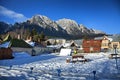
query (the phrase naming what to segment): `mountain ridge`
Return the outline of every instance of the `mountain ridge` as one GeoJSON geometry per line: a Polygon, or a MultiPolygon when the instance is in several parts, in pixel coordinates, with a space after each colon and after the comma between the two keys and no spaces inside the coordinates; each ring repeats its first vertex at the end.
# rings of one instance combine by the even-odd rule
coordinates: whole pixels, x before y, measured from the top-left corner
{"type": "MultiPolygon", "coordinates": [[[[64,18],[62,19],[57,20],[59,21],[54,21],[47,17],[43,15],[34,15],[36,16],[31,16],[33,17],[24,22],[18,23],[20,22],[18,22],[13,25],[12,26],[11,28],[6,31],[2,32],[5,33],[3,32],[16,31],[14,30],[21,28],[28,29],[32,30],[31,29],[35,28],[39,34],[42,30],[46,35],[51,36],[52,36],[65,37],[63,38],[70,37],[76,38],[78,37],[82,37],[83,35],[87,35],[91,36],[90,35],[94,36],[98,35],[102,35],[107,34],[101,31],[98,31],[94,29],[89,29],[82,24],[78,24],[76,21],[69,19],[64,18]]],[[[9,24],[5,23],[4,24],[8,25],[7,29],[10,25],[9,24]]],[[[4,27],[4,25],[0,24],[1,27],[4,27]]]]}

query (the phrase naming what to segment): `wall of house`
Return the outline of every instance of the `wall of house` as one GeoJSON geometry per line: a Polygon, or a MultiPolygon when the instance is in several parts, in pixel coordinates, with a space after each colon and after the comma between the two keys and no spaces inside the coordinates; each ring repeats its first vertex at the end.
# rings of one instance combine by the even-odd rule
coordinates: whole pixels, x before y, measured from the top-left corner
{"type": "Polygon", "coordinates": [[[12,52],[27,52],[31,54],[32,48],[24,48],[16,47],[12,47],[10,48],[14,51],[12,52]]]}
{"type": "Polygon", "coordinates": [[[52,52],[54,50],[52,48],[40,47],[28,48],[23,48],[15,47],[10,48],[15,52],[26,52],[30,54],[31,55],[39,55],[39,54],[52,52]],[[34,49],[34,53],[32,52],[34,49]]]}
{"type": "Polygon", "coordinates": [[[9,59],[13,58],[12,51],[13,53],[12,49],[8,48],[0,48],[0,59],[9,59]]]}
{"type": "Polygon", "coordinates": [[[109,47],[109,40],[105,39],[106,40],[102,40],[101,47],[103,49],[108,49],[109,47]]]}
{"type": "Polygon", "coordinates": [[[85,54],[86,53],[91,53],[96,52],[100,52],[102,50],[100,48],[94,47],[93,50],[90,50],[89,46],[88,48],[86,47],[87,48],[83,48],[85,54]]]}
{"type": "Polygon", "coordinates": [[[83,49],[85,53],[96,52],[100,52],[101,48],[101,40],[84,40],[82,45],[83,47],[83,49]]]}
{"type": "Polygon", "coordinates": [[[64,39],[56,39],[56,42],[59,44],[63,44],[67,41],[64,39]]]}

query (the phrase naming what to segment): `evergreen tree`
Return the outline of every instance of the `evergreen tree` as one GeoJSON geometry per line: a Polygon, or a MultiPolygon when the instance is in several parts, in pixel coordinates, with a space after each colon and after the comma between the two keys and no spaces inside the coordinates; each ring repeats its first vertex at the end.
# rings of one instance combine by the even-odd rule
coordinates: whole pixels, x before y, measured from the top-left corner
{"type": "Polygon", "coordinates": [[[34,40],[34,36],[38,34],[37,33],[36,29],[32,29],[31,33],[30,34],[31,38],[32,36],[32,40],[34,40]]]}
{"type": "Polygon", "coordinates": [[[28,39],[29,38],[31,33],[29,29],[30,28],[26,29],[25,34],[26,39],[28,39]]]}
{"type": "Polygon", "coordinates": [[[89,39],[88,35],[84,35],[83,38],[84,39],[86,40],[89,39]]]}
{"type": "Polygon", "coordinates": [[[32,36],[37,35],[37,32],[35,28],[33,30],[32,28],[31,34],[32,36]]]}
{"type": "Polygon", "coordinates": [[[45,40],[45,36],[43,32],[41,32],[39,36],[40,36],[40,40],[43,41],[45,40]]]}

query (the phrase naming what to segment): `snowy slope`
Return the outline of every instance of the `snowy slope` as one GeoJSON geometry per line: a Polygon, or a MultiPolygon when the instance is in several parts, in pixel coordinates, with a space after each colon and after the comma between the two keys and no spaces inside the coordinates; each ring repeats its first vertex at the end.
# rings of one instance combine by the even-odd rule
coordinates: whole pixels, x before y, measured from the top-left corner
{"type": "MultiPolygon", "coordinates": [[[[101,53],[87,54],[83,55],[86,57],[84,58],[90,59],[90,61],[85,63],[80,62],[74,63],[66,63],[66,59],[69,58],[71,59],[71,56],[61,56],[54,54],[56,53],[50,54],[46,54],[38,56],[34,56],[34,57],[27,55],[28,54],[23,52],[21,53],[14,53],[15,58],[10,60],[0,60],[0,79],[17,80],[94,80],[93,73],[92,73],[95,69],[96,73],[96,80],[119,80],[120,78],[120,74],[119,69],[117,70],[115,66],[115,60],[113,59],[109,59],[108,56],[109,53],[101,53]],[[60,76],[58,72],[58,70],[60,72],[60,76]],[[31,68],[33,68],[32,72],[31,69],[31,68]]],[[[118,64],[120,67],[120,60],[118,60],[118,64]]]]}

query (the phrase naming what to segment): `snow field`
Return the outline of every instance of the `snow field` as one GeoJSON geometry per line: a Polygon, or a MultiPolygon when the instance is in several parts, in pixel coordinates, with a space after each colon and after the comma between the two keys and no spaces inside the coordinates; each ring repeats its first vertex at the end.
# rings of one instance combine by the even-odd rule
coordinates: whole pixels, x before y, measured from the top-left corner
{"type": "MultiPolygon", "coordinates": [[[[66,59],[68,58],[71,59],[71,56],[60,56],[53,53],[54,54],[47,54],[31,57],[33,56],[25,55],[27,54],[23,52],[22,54],[20,53],[15,53],[15,58],[11,60],[1,60],[0,63],[0,75],[1,79],[17,80],[15,79],[20,80],[93,80],[93,71],[96,71],[96,80],[119,80],[120,78],[120,69],[117,70],[116,68],[115,59],[109,59],[108,57],[109,53],[101,53],[85,54],[84,57],[88,59],[90,59],[90,61],[85,63],[80,62],[72,63],[66,63],[66,59]],[[19,56],[20,54],[21,56],[21,57],[19,56]],[[9,66],[13,65],[12,66],[12,67],[9,66]],[[33,70],[30,69],[33,68],[33,70]],[[57,71],[60,70],[60,72],[57,71]]],[[[120,59],[118,59],[118,66],[120,66],[120,59]]]]}

